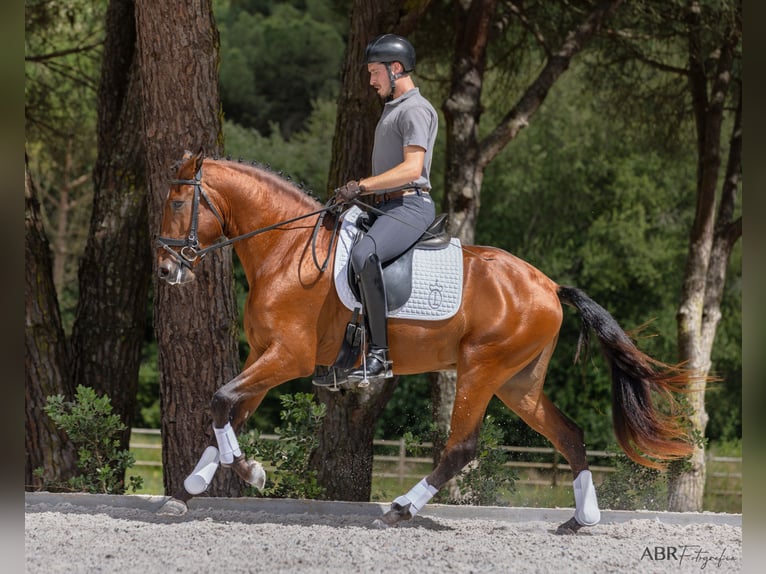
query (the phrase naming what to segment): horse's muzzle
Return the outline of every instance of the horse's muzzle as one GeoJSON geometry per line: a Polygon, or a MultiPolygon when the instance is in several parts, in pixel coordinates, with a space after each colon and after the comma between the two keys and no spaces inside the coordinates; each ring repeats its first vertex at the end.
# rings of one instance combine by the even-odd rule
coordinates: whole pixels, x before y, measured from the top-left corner
{"type": "Polygon", "coordinates": [[[172,285],[184,284],[194,280],[195,278],[193,271],[187,267],[180,265],[176,262],[170,259],[164,259],[159,262],[158,269],[158,274],[159,278],[172,285]]]}

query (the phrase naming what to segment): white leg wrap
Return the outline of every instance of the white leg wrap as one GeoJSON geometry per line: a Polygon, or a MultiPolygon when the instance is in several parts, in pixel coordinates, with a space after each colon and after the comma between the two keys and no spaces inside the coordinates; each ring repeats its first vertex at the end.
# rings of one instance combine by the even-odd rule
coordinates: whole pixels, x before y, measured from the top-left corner
{"type": "Polygon", "coordinates": [[[596,524],[600,521],[600,511],[598,507],[596,493],[592,480],[592,473],[588,470],[583,470],[578,475],[573,484],[576,507],[574,516],[576,521],[583,526],[592,526],[596,524]]]}
{"type": "Polygon", "coordinates": [[[429,485],[424,477],[420,482],[415,485],[407,494],[398,497],[394,502],[402,506],[410,505],[409,513],[414,517],[439,490],[434,487],[429,485]]]}
{"type": "Polygon", "coordinates": [[[219,464],[219,452],[217,448],[211,445],[207,447],[193,471],[184,481],[184,486],[188,494],[197,495],[205,491],[210,484],[219,464]]]}
{"type": "Polygon", "coordinates": [[[230,423],[228,423],[222,428],[213,427],[218,444],[218,446],[220,453],[220,460],[223,465],[231,464],[235,456],[240,457],[241,453],[235,433],[230,423]]]}

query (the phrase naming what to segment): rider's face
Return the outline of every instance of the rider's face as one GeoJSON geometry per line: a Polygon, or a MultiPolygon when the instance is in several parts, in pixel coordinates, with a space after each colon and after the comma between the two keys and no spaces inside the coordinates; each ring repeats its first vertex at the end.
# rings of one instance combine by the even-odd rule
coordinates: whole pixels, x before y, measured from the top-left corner
{"type": "Polygon", "coordinates": [[[386,99],[390,95],[391,89],[390,80],[385,65],[381,63],[370,63],[368,66],[368,71],[370,74],[370,79],[369,83],[376,91],[381,99],[386,99]]]}

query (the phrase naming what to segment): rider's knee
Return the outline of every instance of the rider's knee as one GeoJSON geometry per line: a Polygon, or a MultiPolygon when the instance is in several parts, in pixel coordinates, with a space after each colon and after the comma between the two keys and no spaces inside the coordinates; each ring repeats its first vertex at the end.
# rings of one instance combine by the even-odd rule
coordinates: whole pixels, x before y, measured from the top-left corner
{"type": "Polygon", "coordinates": [[[350,258],[352,267],[356,274],[360,274],[371,256],[376,254],[375,244],[373,240],[367,236],[366,236],[351,249],[350,258]]]}

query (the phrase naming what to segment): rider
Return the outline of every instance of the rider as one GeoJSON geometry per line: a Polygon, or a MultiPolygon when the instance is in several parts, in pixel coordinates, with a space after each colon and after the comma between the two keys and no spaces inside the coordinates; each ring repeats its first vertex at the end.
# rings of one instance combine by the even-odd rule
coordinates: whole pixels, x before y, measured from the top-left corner
{"type": "Polygon", "coordinates": [[[370,84],[386,103],[376,128],[372,156],[372,176],[350,181],[335,191],[336,201],[347,202],[360,195],[372,195],[377,216],[366,234],[353,248],[350,255],[351,265],[361,284],[361,293],[370,340],[367,356],[361,367],[348,373],[349,382],[364,380],[375,381],[392,377],[392,364],[388,355],[386,300],[381,266],[402,254],[417,241],[434,219],[435,207],[429,193],[431,187],[429,176],[438,125],[436,109],[420,94],[410,75],[415,66],[416,54],[412,45],[406,38],[393,34],[385,34],[374,39],[366,48],[365,61],[370,77],[370,84]]]}

